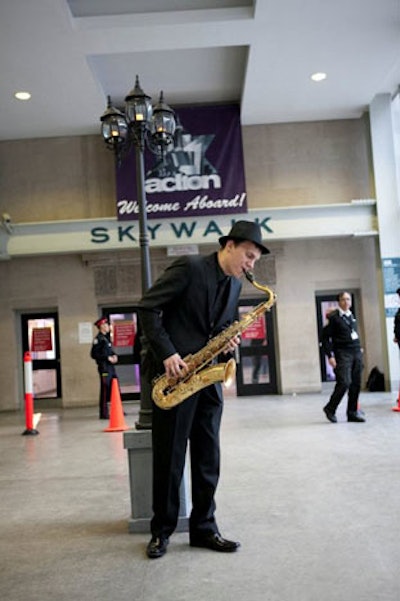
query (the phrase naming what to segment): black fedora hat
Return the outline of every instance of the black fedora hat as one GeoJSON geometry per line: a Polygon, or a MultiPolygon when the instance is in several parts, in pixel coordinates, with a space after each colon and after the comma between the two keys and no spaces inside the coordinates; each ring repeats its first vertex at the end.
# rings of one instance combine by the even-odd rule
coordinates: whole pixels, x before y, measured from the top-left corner
{"type": "Polygon", "coordinates": [[[263,245],[262,240],[261,229],[258,223],[242,220],[235,223],[228,234],[219,238],[219,243],[223,246],[229,240],[244,241],[248,241],[252,242],[260,249],[262,254],[268,254],[271,252],[263,245]]]}

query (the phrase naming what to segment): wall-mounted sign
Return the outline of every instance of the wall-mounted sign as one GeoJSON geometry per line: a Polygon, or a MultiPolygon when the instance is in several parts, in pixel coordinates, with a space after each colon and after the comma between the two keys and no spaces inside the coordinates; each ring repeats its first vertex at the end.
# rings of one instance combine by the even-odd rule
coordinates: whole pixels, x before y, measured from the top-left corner
{"type": "Polygon", "coordinates": [[[113,346],[118,347],[133,347],[134,341],[134,325],[133,321],[113,321],[113,346]]]}
{"type": "Polygon", "coordinates": [[[78,325],[78,338],[79,344],[87,344],[92,343],[93,339],[93,327],[91,322],[80,322],[78,325]]]}
{"type": "MultiPolygon", "coordinates": [[[[13,236],[9,236],[7,243],[7,256],[29,256],[62,253],[73,253],[97,250],[106,250],[139,249],[140,234],[138,221],[120,222],[116,218],[108,219],[102,219],[21,224],[15,226],[13,236]]],[[[256,222],[260,225],[264,242],[268,245],[269,241],[282,240],[326,238],[349,236],[378,236],[378,229],[375,200],[368,203],[345,203],[329,205],[260,209],[250,209],[244,218],[256,222]]],[[[182,245],[218,245],[218,238],[228,233],[233,223],[244,216],[217,216],[211,217],[182,218],[153,220],[149,221],[147,229],[151,248],[182,245]]]]}
{"type": "Polygon", "coordinates": [[[33,328],[32,333],[31,352],[51,351],[53,349],[52,342],[52,333],[50,327],[45,327],[41,328],[33,328]]]}
{"type": "Polygon", "coordinates": [[[256,319],[242,334],[242,338],[246,340],[266,340],[266,330],[265,317],[262,315],[256,319]]]}
{"type": "Polygon", "coordinates": [[[400,257],[394,258],[386,258],[382,259],[382,268],[384,287],[384,293],[385,311],[386,317],[394,317],[399,307],[398,297],[396,290],[400,288],[400,257]]]}

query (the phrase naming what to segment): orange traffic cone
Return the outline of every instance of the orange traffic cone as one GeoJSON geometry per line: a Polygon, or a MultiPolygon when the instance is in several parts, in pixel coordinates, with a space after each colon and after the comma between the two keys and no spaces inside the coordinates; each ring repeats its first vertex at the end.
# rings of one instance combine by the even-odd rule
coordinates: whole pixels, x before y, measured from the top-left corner
{"type": "Polygon", "coordinates": [[[112,379],[110,417],[109,426],[102,431],[106,432],[119,431],[123,431],[129,429],[125,422],[121,399],[118,382],[116,378],[112,379]]]}
{"type": "Polygon", "coordinates": [[[392,411],[400,412],[400,383],[399,385],[399,389],[397,401],[397,406],[393,407],[392,406],[392,411]]]}

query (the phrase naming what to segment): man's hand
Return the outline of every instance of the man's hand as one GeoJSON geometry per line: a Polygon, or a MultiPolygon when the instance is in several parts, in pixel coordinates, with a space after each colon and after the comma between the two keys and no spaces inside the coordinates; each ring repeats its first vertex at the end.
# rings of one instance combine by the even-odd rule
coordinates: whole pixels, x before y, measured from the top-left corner
{"type": "Polygon", "coordinates": [[[112,355],[108,357],[108,361],[113,364],[116,364],[118,361],[118,356],[116,355],[112,355]]]}
{"type": "Polygon", "coordinates": [[[241,340],[239,335],[237,335],[231,339],[228,343],[226,348],[223,352],[226,354],[229,353],[233,353],[235,350],[240,344],[241,340]]]}
{"type": "Polygon", "coordinates": [[[328,360],[328,362],[334,370],[336,367],[336,359],[334,357],[330,357],[328,360]]]}
{"type": "Polygon", "coordinates": [[[188,366],[183,360],[177,352],[163,361],[164,366],[167,377],[171,378],[175,378],[183,376],[188,373],[188,366]]]}

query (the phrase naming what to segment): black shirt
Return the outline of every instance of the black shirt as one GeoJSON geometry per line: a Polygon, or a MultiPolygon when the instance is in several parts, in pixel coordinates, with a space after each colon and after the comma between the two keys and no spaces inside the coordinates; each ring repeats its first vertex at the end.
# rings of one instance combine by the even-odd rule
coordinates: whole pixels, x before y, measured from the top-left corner
{"type": "Polygon", "coordinates": [[[215,255],[216,263],[216,290],[215,297],[212,310],[212,317],[211,321],[213,325],[220,315],[225,304],[226,304],[229,288],[230,276],[225,275],[218,263],[217,255],[215,255]]]}

